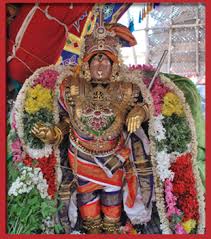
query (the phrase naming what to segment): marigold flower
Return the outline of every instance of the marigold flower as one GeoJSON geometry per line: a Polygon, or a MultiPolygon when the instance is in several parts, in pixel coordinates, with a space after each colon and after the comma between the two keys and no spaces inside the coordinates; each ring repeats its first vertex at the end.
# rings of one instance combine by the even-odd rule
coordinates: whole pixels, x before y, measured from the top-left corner
{"type": "Polygon", "coordinates": [[[189,220],[183,223],[182,222],[183,227],[187,233],[190,233],[192,230],[193,229],[196,227],[196,221],[192,219],[189,219],[189,220]]]}
{"type": "Polygon", "coordinates": [[[26,94],[25,109],[26,112],[30,114],[32,114],[38,111],[42,108],[45,108],[51,111],[52,111],[53,106],[53,102],[52,91],[49,89],[45,89],[41,84],[37,84],[34,88],[29,88],[26,94]]]}
{"type": "Polygon", "coordinates": [[[178,116],[182,116],[184,114],[184,110],[182,105],[178,96],[177,96],[173,93],[172,92],[168,92],[164,97],[164,103],[162,107],[162,114],[166,116],[170,116],[174,113],[178,115],[178,116]]]}

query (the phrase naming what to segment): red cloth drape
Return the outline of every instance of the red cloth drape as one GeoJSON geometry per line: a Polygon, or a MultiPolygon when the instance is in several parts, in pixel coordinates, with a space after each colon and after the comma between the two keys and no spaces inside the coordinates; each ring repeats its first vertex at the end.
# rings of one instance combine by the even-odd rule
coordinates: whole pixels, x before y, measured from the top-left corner
{"type": "MultiPolygon", "coordinates": [[[[65,31],[64,27],[53,20],[49,20],[44,13],[37,9],[24,34],[20,47],[15,55],[28,65],[32,72],[21,62],[18,59],[14,58],[8,63],[8,73],[11,78],[20,82],[23,83],[27,77],[29,77],[36,69],[46,65],[55,64],[60,55],[65,43],[65,31]]],[[[63,23],[67,25],[69,32],[73,33],[78,36],[80,36],[82,30],[86,19],[86,17],[75,23],[86,11],[89,12],[94,4],[73,4],[72,10],[70,4],[50,4],[48,11],[49,15],[54,17],[63,23]]],[[[14,42],[17,34],[25,18],[34,5],[35,4],[23,4],[17,16],[10,26],[8,44],[8,55],[11,55],[14,42]]],[[[48,5],[46,4],[40,4],[41,9],[45,9],[48,5]]]]}

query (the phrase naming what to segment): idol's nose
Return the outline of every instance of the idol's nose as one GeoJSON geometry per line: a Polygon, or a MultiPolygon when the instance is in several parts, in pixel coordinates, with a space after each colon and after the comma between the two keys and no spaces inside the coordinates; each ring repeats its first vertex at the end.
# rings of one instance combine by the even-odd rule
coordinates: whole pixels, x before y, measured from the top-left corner
{"type": "Polygon", "coordinates": [[[97,72],[100,78],[102,78],[102,74],[103,72],[98,70],[98,72],[97,72]]]}

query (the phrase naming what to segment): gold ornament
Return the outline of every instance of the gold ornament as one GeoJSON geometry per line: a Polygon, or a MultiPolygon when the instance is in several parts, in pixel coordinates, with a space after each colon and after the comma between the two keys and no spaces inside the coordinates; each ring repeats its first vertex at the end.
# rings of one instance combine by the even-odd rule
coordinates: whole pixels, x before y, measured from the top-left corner
{"type": "Polygon", "coordinates": [[[81,65],[80,77],[85,79],[87,82],[91,81],[91,74],[89,66],[89,63],[87,62],[83,62],[81,65]]]}
{"type": "Polygon", "coordinates": [[[119,72],[120,74],[120,69],[119,64],[115,63],[113,63],[112,68],[111,78],[111,82],[121,81],[120,80],[120,75],[119,72]]]}
{"type": "Polygon", "coordinates": [[[103,230],[105,234],[120,234],[120,219],[118,218],[109,218],[105,216],[103,222],[103,230]]]}
{"type": "Polygon", "coordinates": [[[87,233],[88,234],[100,234],[102,231],[102,223],[100,215],[99,217],[93,218],[87,218],[83,220],[83,227],[87,233]]]}

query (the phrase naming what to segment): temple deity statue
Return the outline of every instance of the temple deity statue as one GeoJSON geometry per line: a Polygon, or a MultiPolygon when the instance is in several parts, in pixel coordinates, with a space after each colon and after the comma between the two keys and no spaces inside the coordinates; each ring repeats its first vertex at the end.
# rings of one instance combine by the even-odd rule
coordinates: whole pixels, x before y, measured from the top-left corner
{"type": "Polygon", "coordinates": [[[89,234],[113,234],[134,232],[144,234],[173,234],[204,233],[204,201],[202,187],[196,162],[197,156],[197,137],[192,113],[183,93],[170,79],[169,74],[155,74],[155,68],[138,66],[129,67],[123,64],[120,52],[120,47],[131,47],[136,44],[136,40],[128,28],[117,23],[107,24],[103,23],[102,8],[95,12],[98,18],[93,32],[85,36],[79,62],[76,66],[59,66],[51,65],[37,70],[30,78],[26,80],[18,96],[12,113],[14,138],[21,146],[22,156],[20,173],[25,175],[13,183],[9,190],[9,196],[18,196],[20,182],[24,185],[25,176],[29,175],[30,180],[22,193],[30,193],[32,189],[38,190],[43,200],[53,200],[58,211],[54,215],[43,213],[43,221],[50,220],[54,225],[59,223],[62,227],[62,233],[68,234],[75,230],[89,234]]]}
{"type": "MultiPolygon", "coordinates": [[[[77,180],[77,203],[83,222],[83,227],[87,233],[118,233],[120,226],[120,219],[122,210],[123,194],[123,185],[127,184],[127,195],[124,202],[125,206],[130,211],[134,204],[137,194],[137,179],[130,158],[131,150],[126,143],[126,136],[135,132],[140,128],[141,124],[149,119],[149,115],[148,106],[143,100],[140,88],[137,84],[123,80],[121,70],[121,60],[119,56],[119,49],[122,40],[131,46],[135,44],[136,40],[127,28],[119,24],[104,26],[100,21],[93,34],[86,37],[83,54],[81,58],[81,63],[75,71],[73,76],[68,77],[63,80],[60,86],[60,96],[59,101],[63,112],[61,120],[58,125],[52,126],[47,126],[43,123],[37,123],[32,130],[34,134],[45,143],[54,144],[60,144],[65,134],[69,134],[70,145],[68,151],[69,164],[72,169],[77,180]]],[[[141,156],[135,163],[142,165],[146,163],[147,154],[141,144],[138,150],[141,156]]]]}

